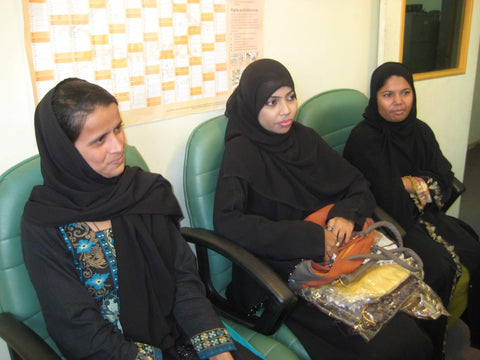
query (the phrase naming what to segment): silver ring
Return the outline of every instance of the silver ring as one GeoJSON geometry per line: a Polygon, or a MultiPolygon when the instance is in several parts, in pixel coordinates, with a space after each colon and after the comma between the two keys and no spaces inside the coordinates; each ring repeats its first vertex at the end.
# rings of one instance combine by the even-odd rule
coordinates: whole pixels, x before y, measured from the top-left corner
{"type": "Polygon", "coordinates": [[[330,232],[334,229],[330,226],[327,226],[326,229],[326,230],[330,232]]]}
{"type": "Polygon", "coordinates": [[[336,252],[335,254],[334,252],[331,257],[331,261],[334,262],[336,260],[337,256],[336,252]]]}
{"type": "Polygon", "coordinates": [[[338,249],[339,248],[341,244],[340,241],[337,241],[335,245],[338,249]]]}

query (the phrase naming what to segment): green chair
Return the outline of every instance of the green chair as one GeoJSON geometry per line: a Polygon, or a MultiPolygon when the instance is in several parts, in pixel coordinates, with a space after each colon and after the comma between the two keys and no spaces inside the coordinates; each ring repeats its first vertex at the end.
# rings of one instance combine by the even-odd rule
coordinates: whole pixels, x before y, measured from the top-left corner
{"type": "MultiPolygon", "coordinates": [[[[363,119],[362,115],[368,102],[368,98],[364,94],[357,90],[351,89],[336,89],[320,93],[312,97],[303,103],[298,109],[296,119],[299,123],[311,127],[334,149],[343,156],[343,151],[350,132],[363,119]]],[[[467,307],[468,293],[468,288],[470,276],[468,270],[462,266],[462,275],[456,287],[448,308],[450,315],[448,322],[449,326],[455,322],[462,314],[467,307]]],[[[458,179],[454,178],[454,185],[451,198],[447,201],[443,209],[446,211],[465,190],[465,186],[458,179]]],[[[375,210],[376,217],[382,219],[388,219],[396,224],[402,234],[406,232],[391,218],[381,209],[377,207],[375,210]]]]}
{"type": "Polygon", "coordinates": [[[218,174],[224,150],[224,137],[227,120],[226,116],[220,115],[197,126],[190,135],[186,147],[184,171],[184,191],[187,211],[190,221],[191,228],[182,228],[182,233],[187,240],[196,244],[197,255],[201,277],[207,285],[207,295],[223,315],[228,318],[233,319],[244,328],[251,329],[263,334],[270,335],[293,350],[300,359],[306,360],[310,359],[303,346],[288,328],[281,324],[291,308],[296,301],[296,297],[284,282],[266,265],[250,253],[226,238],[216,235],[213,231],[213,209],[215,192],[218,174]],[[259,314],[255,316],[247,316],[234,307],[225,299],[225,290],[231,281],[232,261],[224,256],[233,249],[243,253],[242,260],[235,262],[246,271],[269,292],[269,300],[259,314]],[[209,247],[215,251],[206,249],[201,242],[216,242],[217,248],[209,247]]]}
{"type": "MultiPolygon", "coordinates": [[[[23,259],[20,236],[20,223],[24,206],[34,186],[43,183],[40,167],[39,155],[35,155],[23,161],[9,169],[0,176],[0,296],[0,336],[6,341],[12,359],[59,359],[59,350],[48,334],[34,288],[30,281],[23,259]]],[[[127,163],[148,169],[147,165],[134,147],[127,145],[126,154],[127,163]]]]}
{"type": "MultiPolygon", "coordinates": [[[[24,206],[34,186],[43,183],[40,167],[39,155],[35,155],[10,168],[0,176],[0,337],[4,339],[8,346],[11,359],[60,359],[61,355],[57,347],[48,334],[35,291],[30,281],[23,259],[20,236],[20,223],[24,206]]],[[[297,359],[293,357],[285,357],[284,354],[289,353],[288,349],[276,341],[265,336],[251,337],[241,331],[235,322],[225,321],[232,327],[268,359],[297,359]]],[[[130,165],[136,165],[148,171],[147,165],[134,146],[126,146],[126,162],[130,165]]]]}

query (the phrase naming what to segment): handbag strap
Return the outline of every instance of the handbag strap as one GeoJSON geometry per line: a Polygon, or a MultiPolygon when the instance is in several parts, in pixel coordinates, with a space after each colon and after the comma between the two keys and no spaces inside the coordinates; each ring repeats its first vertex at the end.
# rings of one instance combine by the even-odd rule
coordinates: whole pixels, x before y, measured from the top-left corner
{"type": "Polygon", "coordinates": [[[391,260],[403,267],[413,272],[423,272],[423,262],[419,256],[412,249],[408,248],[399,248],[392,250],[388,250],[382,247],[377,246],[373,245],[371,253],[353,255],[344,259],[349,260],[363,259],[378,260],[391,260]],[[398,256],[399,253],[406,255],[414,260],[417,266],[413,266],[398,256]],[[379,250],[380,254],[375,252],[379,250]]]}
{"type": "Polygon", "coordinates": [[[391,260],[403,267],[413,272],[423,272],[423,262],[418,254],[413,251],[412,249],[403,247],[403,241],[399,231],[393,224],[387,221],[379,221],[369,226],[360,232],[357,233],[358,236],[365,235],[374,230],[380,227],[384,227],[390,230],[397,240],[398,247],[390,250],[378,245],[373,245],[370,253],[358,254],[347,257],[344,259],[351,260],[361,259],[382,260],[391,260]],[[400,254],[410,257],[414,260],[416,266],[413,266],[404,260],[400,258],[400,254]]]}
{"type": "Polygon", "coordinates": [[[383,221],[374,222],[373,224],[367,227],[361,231],[356,234],[360,236],[365,235],[366,235],[370,232],[380,227],[382,227],[386,228],[391,231],[393,235],[394,235],[399,247],[403,249],[403,240],[401,235],[399,231],[396,227],[396,226],[391,223],[387,221],[383,220],[383,221]]]}

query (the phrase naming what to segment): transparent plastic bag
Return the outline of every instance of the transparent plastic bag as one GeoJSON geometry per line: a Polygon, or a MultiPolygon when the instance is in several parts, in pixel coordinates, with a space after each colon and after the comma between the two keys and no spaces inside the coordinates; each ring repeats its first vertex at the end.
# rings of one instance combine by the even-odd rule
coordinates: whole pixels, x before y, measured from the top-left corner
{"type": "Polygon", "coordinates": [[[353,332],[360,335],[367,341],[371,340],[390,319],[399,311],[403,311],[414,317],[425,319],[436,319],[442,315],[448,315],[439,297],[423,280],[423,265],[419,257],[411,250],[398,245],[377,230],[375,236],[376,240],[370,254],[358,254],[366,258],[361,266],[351,273],[340,276],[335,280],[327,284],[316,286],[308,286],[309,282],[314,283],[315,273],[310,260],[304,261],[297,265],[289,280],[290,285],[299,295],[325,313],[351,328],[353,332]]]}

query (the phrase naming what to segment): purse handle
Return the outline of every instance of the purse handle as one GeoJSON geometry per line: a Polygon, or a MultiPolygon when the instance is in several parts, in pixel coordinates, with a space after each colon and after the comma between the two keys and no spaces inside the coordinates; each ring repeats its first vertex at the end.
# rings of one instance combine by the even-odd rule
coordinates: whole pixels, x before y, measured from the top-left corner
{"type": "Polygon", "coordinates": [[[383,221],[374,222],[373,224],[367,227],[361,231],[356,233],[358,234],[356,235],[366,235],[370,232],[380,227],[384,227],[390,230],[395,237],[399,247],[403,247],[403,240],[401,235],[399,231],[396,227],[396,226],[391,223],[387,221],[383,220],[383,221]]]}
{"type": "Polygon", "coordinates": [[[360,258],[375,260],[391,260],[403,267],[413,272],[423,272],[423,262],[418,254],[413,251],[412,249],[403,247],[403,241],[399,231],[394,225],[387,221],[379,221],[369,226],[360,232],[357,233],[357,236],[366,235],[370,232],[380,227],[388,228],[396,238],[399,246],[395,249],[389,250],[383,247],[376,245],[372,246],[372,252],[364,254],[357,254],[344,258],[348,260],[362,259],[360,258]],[[418,266],[413,266],[400,258],[397,254],[403,254],[413,259],[418,266]],[[380,254],[376,253],[380,251],[380,254]]]}

